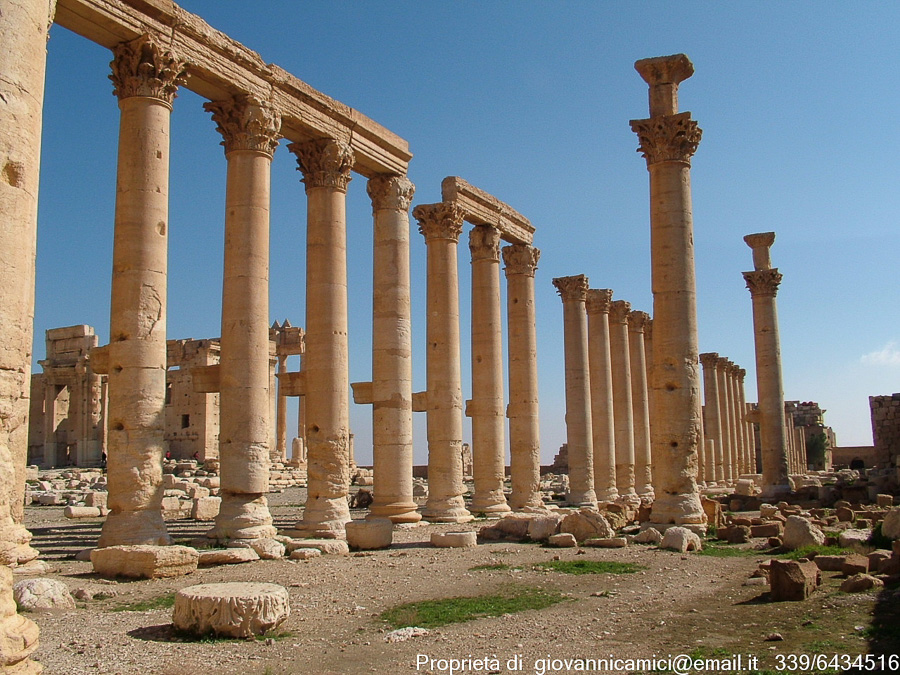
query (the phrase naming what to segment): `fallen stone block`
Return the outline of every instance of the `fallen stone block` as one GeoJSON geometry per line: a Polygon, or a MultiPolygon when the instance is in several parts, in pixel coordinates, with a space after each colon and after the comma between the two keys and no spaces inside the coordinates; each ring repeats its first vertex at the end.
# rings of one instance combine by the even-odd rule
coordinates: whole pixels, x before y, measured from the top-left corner
{"type": "Polygon", "coordinates": [[[845,548],[851,548],[856,549],[868,546],[868,540],[871,534],[871,530],[849,529],[841,533],[838,538],[838,545],[845,548]]]}
{"type": "Polygon", "coordinates": [[[869,571],[878,573],[883,562],[890,559],[892,555],[890,551],[882,550],[878,550],[868,553],[869,571]]]}
{"type": "Polygon", "coordinates": [[[136,545],[132,546],[116,546],[94,549],[90,552],[90,559],[94,570],[99,576],[107,578],[120,577],[143,578],[164,578],[181,576],[196,571],[199,558],[197,550],[189,547],[181,546],[167,546],[136,545]]]}
{"type": "Polygon", "coordinates": [[[195,520],[208,521],[214,520],[218,515],[221,505],[221,497],[200,497],[192,501],[191,518],[195,520]]]}
{"type": "Polygon", "coordinates": [[[615,536],[614,531],[602,514],[591,509],[583,508],[578,511],[567,515],[560,524],[560,533],[571,533],[579,542],[591,538],[606,538],[615,536]]]}
{"type": "Polygon", "coordinates": [[[894,507],[885,515],[882,524],[882,534],[886,537],[893,540],[900,539],[900,507],[894,507]]]}
{"type": "Polygon", "coordinates": [[[64,583],[55,579],[43,578],[24,579],[13,585],[13,596],[20,610],[39,612],[53,610],[74,610],[76,606],[75,601],[64,583]]]}
{"type": "Polygon", "coordinates": [[[251,548],[230,548],[226,549],[221,549],[203,550],[199,551],[198,565],[205,566],[231,564],[237,564],[259,560],[260,558],[256,551],[251,548]]]}
{"type": "Polygon", "coordinates": [[[321,553],[328,555],[349,555],[349,547],[346,541],[334,539],[305,539],[303,540],[296,540],[296,545],[292,548],[288,546],[289,550],[294,550],[302,547],[311,548],[315,548],[321,551],[321,553]]]}
{"type": "Polygon", "coordinates": [[[98,507],[86,506],[82,507],[74,506],[66,506],[63,512],[65,517],[70,519],[91,518],[97,518],[101,516],[101,512],[98,507]]]}
{"type": "Polygon", "coordinates": [[[843,581],[840,587],[840,591],[850,593],[862,592],[877,588],[881,588],[885,585],[882,580],[867,574],[860,573],[854,575],[843,581]]]}
{"type": "Polygon", "coordinates": [[[857,554],[847,555],[840,571],[846,576],[849,577],[859,574],[867,574],[869,571],[869,561],[867,556],[857,554]]]}
{"type": "Polygon", "coordinates": [[[177,592],[173,614],[173,624],[176,630],[200,636],[211,634],[236,638],[247,638],[265,633],[277,627],[290,615],[289,595],[286,588],[275,584],[261,583],[232,582],[203,584],[182,589],[177,592]]]}
{"type": "Polygon", "coordinates": [[[322,552],[316,548],[296,548],[290,552],[289,559],[298,560],[309,560],[321,556],[322,552]]]}
{"type": "Polygon", "coordinates": [[[619,548],[627,546],[627,539],[624,537],[614,537],[610,538],[592,538],[584,541],[583,545],[587,547],[610,548],[619,548]]]}
{"type": "Polygon", "coordinates": [[[666,530],[660,543],[658,548],[678,551],[683,553],[690,551],[698,551],[702,550],[702,542],[697,534],[683,527],[671,527],[666,530]]]}
{"type": "Polygon", "coordinates": [[[564,516],[557,512],[539,513],[529,520],[527,534],[528,538],[536,542],[543,541],[547,541],[552,535],[556,533],[564,516]]]}
{"type": "Polygon", "coordinates": [[[783,533],[783,526],[780,522],[774,521],[773,522],[751,526],[750,531],[751,537],[763,537],[767,538],[772,537],[780,537],[783,533]]]}
{"type": "Polygon", "coordinates": [[[650,527],[635,535],[633,542],[643,544],[654,544],[658,545],[662,540],[662,535],[657,529],[650,527]]]}
{"type": "Polygon", "coordinates": [[[769,572],[770,591],[772,601],[801,601],[807,599],[820,583],[820,574],[819,569],[814,562],[782,561],[774,558],[771,562],[769,572]]]}
{"type": "Polygon", "coordinates": [[[373,518],[369,519],[349,522],[345,524],[346,539],[348,546],[353,549],[366,550],[372,550],[389,548],[392,544],[393,523],[387,518],[373,518]]]}
{"type": "Polygon", "coordinates": [[[282,543],[272,539],[257,539],[250,542],[250,548],[256,552],[260,559],[268,560],[275,559],[280,559],[285,556],[286,548],[282,543]]]}
{"type": "Polygon", "coordinates": [[[813,559],[813,561],[821,571],[832,572],[840,572],[842,569],[847,556],[843,555],[816,555],[813,559]]]}
{"type": "Polygon", "coordinates": [[[574,535],[570,533],[559,533],[553,535],[548,538],[547,542],[550,546],[564,548],[575,547],[578,545],[574,535]]]}
{"type": "Polygon", "coordinates": [[[85,506],[90,507],[106,508],[108,505],[107,501],[108,499],[108,492],[91,492],[86,494],[84,500],[85,506]]]}
{"type": "Polygon", "coordinates": [[[432,545],[438,547],[472,547],[477,546],[477,533],[472,530],[467,532],[459,532],[437,533],[432,534],[430,540],[432,545]]]}

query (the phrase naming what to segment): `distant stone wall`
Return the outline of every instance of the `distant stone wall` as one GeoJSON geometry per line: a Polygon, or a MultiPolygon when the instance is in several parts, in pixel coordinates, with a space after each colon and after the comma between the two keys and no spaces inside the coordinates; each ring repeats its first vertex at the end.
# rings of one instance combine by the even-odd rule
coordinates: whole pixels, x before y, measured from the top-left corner
{"type": "Polygon", "coordinates": [[[876,461],[875,446],[847,446],[845,447],[833,447],[829,449],[831,460],[831,468],[837,469],[844,468],[849,468],[851,464],[854,460],[862,460],[864,464],[864,468],[869,468],[873,467],[876,461]]]}
{"type": "Polygon", "coordinates": [[[900,393],[895,393],[891,395],[869,397],[875,452],[875,459],[878,467],[884,467],[895,466],[900,452],[900,393]]]}

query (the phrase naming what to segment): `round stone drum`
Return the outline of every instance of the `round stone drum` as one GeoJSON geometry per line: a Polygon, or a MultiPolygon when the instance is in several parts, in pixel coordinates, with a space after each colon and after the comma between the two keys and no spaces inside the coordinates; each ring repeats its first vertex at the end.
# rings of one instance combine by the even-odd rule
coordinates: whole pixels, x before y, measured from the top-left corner
{"type": "Polygon", "coordinates": [[[212,634],[237,638],[247,638],[266,633],[281,624],[290,614],[288,590],[280,585],[265,583],[231,582],[195,585],[179,590],[176,595],[173,616],[173,623],[176,630],[202,635],[212,634]]]}

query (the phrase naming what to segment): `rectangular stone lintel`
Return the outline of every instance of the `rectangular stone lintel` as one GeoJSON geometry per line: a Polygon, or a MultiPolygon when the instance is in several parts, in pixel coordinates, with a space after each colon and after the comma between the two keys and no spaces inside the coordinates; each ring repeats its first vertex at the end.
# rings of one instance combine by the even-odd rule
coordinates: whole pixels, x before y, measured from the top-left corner
{"type": "Polygon", "coordinates": [[[193,391],[197,393],[215,393],[220,391],[220,368],[219,364],[212,364],[214,365],[197,366],[190,368],[193,391]]]}
{"type": "Polygon", "coordinates": [[[427,391],[420,392],[414,392],[412,395],[412,408],[413,412],[426,412],[428,402],[427,391]]]}
{"type": "Polygon", "coordinates": [[[305,371],[293,371],[277,374],[280,395],[287,396],[305,396],[306,382],[306,375],[305,371]]]}
{"type": "Polygon", "coordinates": [[[372,404],[374,400],[373,383],[371,382],[358,382],[350,384],[353,392],[354,403],[359,404],[372,404]]]}
{"type": "Polygon", "coordinates": [[[528,219],[503,202],[456,176],[448,176],[442,182],[442,202],[454,202],[463,210],[465,220],[474,225],[489,225],[498,229],[503,240],[511,243],[532,244],[535,229],[528,219]]]}
{"type": "Polygon", "coordinates": [[[109,345],[102,345],[104,346],[93,347],[89,353],[91,370],[97,374],[109,374],[109,345]]]}

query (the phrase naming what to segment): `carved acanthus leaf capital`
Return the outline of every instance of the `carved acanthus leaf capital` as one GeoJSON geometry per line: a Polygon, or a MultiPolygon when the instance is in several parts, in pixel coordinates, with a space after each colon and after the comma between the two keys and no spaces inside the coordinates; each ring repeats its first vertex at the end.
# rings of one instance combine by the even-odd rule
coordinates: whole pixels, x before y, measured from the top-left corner
{"type": "Polygon", "coordinates": [[[783,275],[779,273],[777,268],[772,268],[743,273],[747,288],[751,291],[751,296],[756,297],[775,296],[783,275]]]}
{"type": "Polygon", "coordinates": [[[367,192],[372,201],[374,211],[385,209],[396,210],[405,212],[409,210],[415,191],[415,185],[404,175],[379,175],[370,179],[367,184],[367,192]]]}
{"type": "Polygon", "coordinates": [[[740,382],[743,383],[747,373],[746,369],[742,368],[738,368],[736,372],[740,382]]]}
{"type": "Polygon", "coordinates": [[[587,291],[586,304],[587,313],[591,315],[596,314],[608,314],[610,309],[610,305],[612,301],[613,289],[591,289],[587,291]]]}
{"type": "Polygon", "coordinates": [[[564,302],[571,301],[579,301],[584,302],[589,288],[589,280],[584,274],[557,278],[553,278],[552,282],[564,302]]]}
{"type": "Polygon", "coordinates": [[[719,354],[714,352],[708,352],[699,354],[699,358],[700,362],[705,369],[710,368],[714,369],[717,368],[719,354]]]}
{"type": "Polygon", "coordinates": [[[639,333],[643,333],[647,324],[650,322],[650,316],[647,312],[634,310],[630,312],[627,316],[628,327],[631,332],[639,333]]]}
{"type": "Polygon", "coordinates": [[[500,233],[497,228],[487,225],[480,225],[475,227],[470,231],[469,240],[469,245],[473,262],[478,261],[492,261],[499,262],[500,256],[500,233]]]}
{"type": "Polygon", "coordinates": [[[610,322],[626,325],[628,316],[631,311],[631,303],[624,300],[615,300],[610,305],[610,322]]]}
{"type": "Polygon", "coordinates": [[[419,222],[419,231],[425,238],[427,243],[432,240],[439,239],[450,240],[457,244],[462,231],[464,215],[463,210],[456,204],[452,202],[440,202],[433,204],[420,204],[413,209],[413,217],[419,222]]]}
{"type": "Polygon", "coordinates": [[[730,362],[728,358],[720,356],[717,360],[716,367],[717,365],[717,370],[721,370],[724,374],[728,372],[728,365],[730,362]]]}
{"type": "Polygon", "coordinates": [[[120,99],[140,96],[155,98],[171,105],[176,95],[177,87],[186,81],[186,63],[175,56],[172,51],[163,48],[153,36],[146,34],[130,41],[118,44],[113,48],[114,58],[110,63],[112,72],[109,76],[114,86],[113,93],[120,99]]]}
{"type": "Polygon", "coordinates": [[[303,174],[303,180],[307,190],[314,188],[324,187],[333,188],[345,193],[351,178],[351,171],[354,161],[353,151],[349,144],[338,140],[325,138],[311,141],[299,142],[289,144],[288,148],[297,158],[298,168],[303,174]]]}
{"type": "Polygon", "coordinates": [[[280,138],[281,118],[279,114],[270,103],[261,101],[252,95],[242,94],[231,99],[204,103],[204,109],[211,113],[213,121],[217,124],[217,129],[224,139],[221,144],[225,149],[226,154],[233,151],[248,150],[260,152],[272,156],[280,138]]]}
{"type": "Polygon", "coordinates": [[[505,266],[505,272],[507,276],[519,274],[534,277],[535,272],[540,256],[540,250],[532,246],[525,244],[512,244],[502,248],[502,255],[505,266]]]}
{"type": "Polygon", "coordinates": [[[689,112],[630,121],[631,128],[639,137],[640,146],[637,150],[646,158],[648,166],[665,161],[676,161],[690,164],[690,160],[697,148],[701,139],[702,132],[696,121],[692,120],[689,112]]]}

